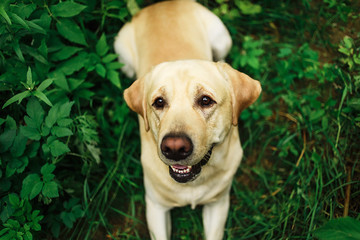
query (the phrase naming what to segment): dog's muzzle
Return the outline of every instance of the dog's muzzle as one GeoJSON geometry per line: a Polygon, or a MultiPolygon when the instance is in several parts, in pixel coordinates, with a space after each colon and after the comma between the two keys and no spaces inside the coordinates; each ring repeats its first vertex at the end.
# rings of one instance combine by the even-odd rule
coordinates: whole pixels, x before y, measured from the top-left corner
{"type": "Polygon", "coordinates": [[[184,183],[195,180],[200,173],[201,171],[202,166],[206,165],[211,157],[213,147],[213,145],[201,160],[200,162],[192,166],[188,166],[178,165],[177,164],[169,166],[169,173],[172,178],[176,181],[180,183],[184,183]]]}

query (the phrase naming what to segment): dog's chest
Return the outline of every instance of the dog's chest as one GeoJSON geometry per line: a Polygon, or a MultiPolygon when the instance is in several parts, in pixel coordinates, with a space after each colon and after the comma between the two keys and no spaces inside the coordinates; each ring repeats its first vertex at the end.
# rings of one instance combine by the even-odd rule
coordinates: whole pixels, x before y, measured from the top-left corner
{"type": "Polygon", "coordinates": [[[194,209],[198,205],[202,205],[217,201],[224,193],[228,191],[229,182],[231,182],[232,174],[216,174],[209,177],[208,173],[216,171],[209,166],[203,169],[204,172],[194,181],[186,184],[176,183],[173,179],[169,178],[160,182],[157,182],[157,186],[147,187],[146,186],[147,194],[152,195],[157,199],[157,201],[162,203],[163,205],[171,207],[181,207],[189,205],[194,209]]]}

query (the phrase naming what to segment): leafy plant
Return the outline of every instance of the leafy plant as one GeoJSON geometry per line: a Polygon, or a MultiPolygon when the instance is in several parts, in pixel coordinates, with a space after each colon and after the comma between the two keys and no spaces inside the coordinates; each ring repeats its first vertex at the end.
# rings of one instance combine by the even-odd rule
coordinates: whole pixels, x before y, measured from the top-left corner
{"type": "Polygon", "coordinates": [[[39,215],[40,211],[36,210],[32,211],[32,207],[28,200],[24,199],[20,200],[19,195],[12,193],[7,196],[6,202],[6,207],[1,215],[1,219],[3,223],[3,227],[0,231],[0,235],[1,239],[8,240],[19,240],[29,240],[34,239],[32,232],[41,230],[41,226],[39,222],[43,219],[43,216],[39,215]]]}
{"type": "Polygon", "coordinates": [[[32,74],[30,66],[28,69],[27,75],[27,79],[26,83],[21,82],[27,90],[18,94],[17,94],[11,98],[6,102],[5,103],[3,107],[4,108],[13,103],[17,101],[19,105],[23,99],[28,97],[32,95],[38,98],[43,101],[47,104],[51,106],[52,106],[52,104],[45,94],[44,95],[43,91],[52,84],[53,80],[51,79],[44,80],[37,88],[34,92],[33,90],[35,86],[34,82],[32,80],[32,74]]]}
{"type": "Polygon", "coordinates": [[[360,50],[355,48],[353,39],[348,36],[345,36],[339,47],[338,51],[345,55],[346,57],[340,59],[341,62],[349,66],[349,70],[353,70],[355,64],[360,65],[360,50]]]}
{"type": "MultiPolygon", "coordinates": [[[[90,188],[97,186],[97,181],[88,179],[92,171],[102,164],[100,157],[98,125],[95,119],[96,112],[90,106],[94,101],[99,104],[95,96],[94,87],[98,79],[116,87],[118,92],[121,88],[119,70],[121,66],[107,42],[110,37],[104,34],[95,33],[89,29],[100,19],[103,25],[110,19],[125,19],[129,14],[126,7],[121,1],[104,2],[103,7],[106,17],[96,10],[96,1],[53,1],[43,2],[17,1],[9,0],[0,2],[0,90],[3,94],[0,101],[2,108],[0,123],[0,212],[2,225],[0,229],[0,239],[35,239],[46,236],[46,228],[50,229],[54,236],[59,237],[60,229],[70,228],[85,216],[84,207],[87,203],[78,199],[73,206],[74,200],[84,195],[79,191],[73,191],[74,186],[81,186],[78,182],[90,181],[92,185],[86,185],[89,196],[95,193],[90,188]],[[69,165],[74,162],[74,158],[81,159],[87,164],[82,165],[83,161],[75,161],[74,170],[77,174],[68,171],[69,165]],[[117,17],[118,12],[122,12],[122,18],[117,17]],[[76,175],[78,179],[69,179],[76,175]]],[[[95,24],[95,28],[101,29],[101,24],[95,24]]],[[[105,175],[107,170],[105,166],[102,171],[105,175]]]]}
{"type": "MultiPolygon", "coordinates": [[[[130,111],[123,99],[122,91],[133,82],[120,73],[121,66],[112,48],[112,42],[122,25],[142,8],[156,1],[86,0],[43,1],[5,0],[0,2],[0,178],[0,239],[147,239],[144,195],[137,116],[130,111]]],[[[359,16],[356,3],[349,1],[289,1],[276,4],[271,1],[199,1],[219,16],[228,28],[233,39],[233,46],[227,61],[240,71],[260,81],[263,89],[261,99],[241,113],[239,125],[244,155],[243,162],[233,182],[231,204],[225,234],[226,239],[307,239],[335,235],[345,229],[347,233],[356,232],[359,213],[359,158],[360,124],[359,101],[360,77],[358,26],[359,16]],[[346,212],[351,218],[337,219],[346,212]]],[[[192,210],[187,207],[173,210],[173,237],[177,239],[202,239],[201,209],[192,210]]]]}
{"type": "Polygon", "coordinates": [[[359,239],[360,237],[360,221],[348,217],[346,218],[342,218],[330,220],[330,221],[320,228],[316,229],[313,234],[315,237],[321,240],[333,240],[337,239],[352,240],[359,239]]]}
{"type": "Polygon", "coordinates": [[[235,68],[244,68],[242,67],[248,66],[256,70],[259,70],[260,66],[260,58],[264,53],[264,51],[261,46],[262,46],[263,42],[262,40],[255,40],[250,36],[245,36],[243,42],[241,49],[241,51],[238,47],[234,47],[233,50],[232,54],[234,59],[233,64],[235,68]]]}

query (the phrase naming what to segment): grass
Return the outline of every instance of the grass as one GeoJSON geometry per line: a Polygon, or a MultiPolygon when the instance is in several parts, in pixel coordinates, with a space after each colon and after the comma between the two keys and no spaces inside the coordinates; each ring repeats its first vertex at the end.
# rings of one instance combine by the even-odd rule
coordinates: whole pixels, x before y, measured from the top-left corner
{"type": "MultiPolygon", "coordinates": [[[[360,137],[360,24],[359,3],[352,1],[312,0],[274,2],[265,0],[250,4],[246,1],[204,0],[199,1],[217,14],[227,26],[233,38],[233,47],[227,60],[234,67],[261,81],[263,92],[259,100],[240,116],[239,129],[245,155],[232,184],[230,209],[225,231],[225,239],[314,239],[313,232],[330,220],[344,216],[360,220],[360,151],[359,147],[360,137]]],[[[27,106],[29,102],[49,116],[52,108],[42,96],[33,94],[40,89],[38,84],[47,78],[55,79],[48,89],[43,91],[53,105],[74,102],[71,109],[71,134],[64,136],[54,131],[53,137],[28,135],[22,152],[31,161],[21,170],[7,159],[22,159],[14,153],[15,146],[0,146],[0,238],[5,237],[1,231],[8,228],[29,232],[22,224],[20,228],[11,219],[21,223],[22,215],[11,213],[9,218],[3,216],[10,207],[22,211],[28,203],[32,208],[23,211],[23,215],[39,210],[40,217],[33,224],[39,222],[41,227],[30,229],[35,239],[149,239],[145,218],[144,188],[140,160],[140,144],[136,114],[129,111],[122,97],[122,91],[134,81],[121,74],[117,77],[108,73],[114,69],[118,70],[111,45],[117,32],[136,10],[154,2],[150,1],[78,1],[87,8],[79,6],[71,13],[75,16],[65,17],[78,25],[84,37],[74,42],[65,34],[57,32],[64,13],[53,7],[59,2],[51,1],[46,5],[22,1],[26,13],[36,5],[33,15],[24,16],[14,8],[5,9],[10,17],[6,18],[0,8],[0,19],[5,27],[0,27],[0,39],[4,44],[0,48],[0,77],[1,105],[25,88],[19,81],[35,84],[29,95],[19,104],[10,104],[0,112],[0,142],[13,130],[25,126],[24,116],[36,112],[27,106]],[[45,183],[45,174],[39,170],[46,163],[56,165],[54,181],[57,187],[51,194],[42,190],[32,198],[21,193],[24,179],[31,174],[38,174],[45,183]],[[76,47],[74,55],[66,56],[57,49],[59,42],[67,47],[76,47]],[[64,71],[70,88],[65,90],[55,70],[64,71]],[[65,151],[44,151],[55,142],[65,151]],[[53,12],[48,30],[45,23],[49,20],[41,14],[53,12]],[[27,26],[32,17],[39,27],[27,26]],[[66,64],[76,57],[78,64],[66,64]],[[33,82],[27,76],[31,66],[33,82]],[[4,188],[9,181],[13,184],[11,189],[4,188]],[[18,14],[25,24],[9,12],[18,14]],[[16,198],[26,203],[18,204],[16,198]],[[104,60],[107,55],[111,61],[104,60]],[[11,36],[15,41],[8,41],[11,36]]],[[[172,239],[204,239],[200,205],[194,210],[189,207],[177,208],[172,211],[172,239]]],[[[43,132],[46,120],[39,123],[43,132]]]]}
{"type": "MultiPolygon", "coordinates": [[[[344,83],[343,73],[358,75],[358,70],[349,73],[338,60],[337,44],[347,34],[351,34],[355,40],[359,38],[359,29],[348,29],[345,25],[353,26],[352,21],[359,21],[359,17],[344,1],[333,8],[321,1],[297,3],[286,2],[275,6],[268,1],[259,2],[262,8],[262,13],[249,16],[232,13],[231,3],[224,2],[219,5],[208,4],[220,11],[220,15],[231,31],[235,44],[229,60],[236,67],[260,80],[263,86],[263,98],[241,117],[240,129],[242,142],[245,150],[245,157],[232,185],[231,206],[225,232],[225,239],[313,239],[312,232],[328,220],[343,216],[345,211],[354,218],[359,218],[359,154],[359,149],[355,143],[359,141],[359,127],[344,110],[347,100],[358,95],[356,90],[349,95],[345,84],[354,86],[350,76],[349,83],[344,83]],[[346,197],[345,193],[347,186],[352,188],[350,196],[346,197]],[[329,36],[328,31],[337,32],[340,36],[329,36]],[[346,201],[349,201],[348,210],[344,209],[346,201]],[[338,76],[327,77],[335,72],[338,76]]],[[[202,239],[201,208],[193,211],[189,208],[173,209],[172,222],[174,239],[202,239]]],[[[133,214],[143,219],[143,215],[133,214]]],[[[130,232],[127,238],[132,239],[130,232]]]]}
{"type": "MultiPolygon", "coordinates": [[[[313,239],[312,232],[330,219],[348,215],[359,219],[359,149],[356,143],[360,137],[359,125],[356,121],[356,112],[346,107],[352,98],[359,98],[357,77],[360,68],[350,70],[339,61],[341,55],[338,51],[338,47],[345,35],[350,35],[355,40],[354,50],[358,51],[359,28],[352,28],[359,19],[359,14],[352,10],[356,7],[345,1],[334,5],[321,1],[285,2],[275,5],[269,1],[262,1],[258,3],[262,8],[261,13],[250,15],[240,14],[231,3],[223,1],[216,3],[204,2],[214,11],[219,14],[230,30],[234,41],[234,46],[228,60],[235,67],[260,80],[263,86],[263,94],[261,100],[241,115],[240,130],[245,156],[233,183],[231,198],[231,206],[225,232],[225,239],[313,239]],[[347,188],[351,188],[350,196],[345,194],[347,188]],[[333,37],[329,32],[337,33],[333,37]],[[348,92],[351,86],[352,92],[348,92]]],[[[201,206],[194,211],[188,207],[172,210],[173,239],[202,239],[201,206]]],[[[141,222],[131,221],[133,225],[129,226],[127,219],[124,224],[117,225],[120,238],[135,239],[147,238],[144,223],[143,189],[140,183],[135,192],[128,194],[129,207],[125,213],[141,222]]],[[[140,176],[128,176],[138,180],[140,176]]]]}

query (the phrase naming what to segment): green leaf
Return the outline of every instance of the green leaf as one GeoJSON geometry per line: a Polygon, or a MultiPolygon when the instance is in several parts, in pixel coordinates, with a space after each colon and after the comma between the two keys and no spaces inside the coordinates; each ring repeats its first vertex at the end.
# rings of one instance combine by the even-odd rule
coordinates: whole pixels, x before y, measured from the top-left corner
{"type": "Polygon", "coordinates": [[[82,89],[77,92],[77,93],[80,98],[82,98],[86,99],[90,101],[92,96],[96,95],[95,94],[95,93],[86,89],[82,89]]]}
{"type": "Polygon", "coordinates": [[[15,130],[17,129],[17,125],[15,121],[11,116],[7,116],[6,121],[6,128],[8,129],[15,130]]]}
{"type": "Polygon", "coordinates": [[[102,77],[104,78],[106,75],[106,70],[104,66],[102,64],[98,63],[97,65],[96,63],[95,69],[98,74],[102,77]]]}
{"type": "Polygon", "coordinates": [[[119,76],[119,73],[117,71],[112,70],[108,71],[107,76],[107,77],[114,85],[120,89],[121,89],[121,84],[119,76]]]}
{"type": "Polygon", "coordinates": [[[310,122],[316,122],[320,120],[324,115],[325,114],[325,110],[321,109],[320,110],[316,110],[311,112],[310,115],[310,119],[309,117],[310,122]]]}
{"type": "Polygon", "coordinates": [[[62,48],[57,52],[52,55],[51,58],[54,61],[58,61],[67,59],[83,49],[84,48],[75,47],[71,46],[67,46],[62,48]]]}
{"type": "Polygon", "coordinates": [[[48,79],[44,80],[38,87],[37,90],[41,92],[43,91],[53,83],[53,79],[48,79]]]}
{"type": "Polygon", "coordinates": [[[292,54],[292,49],[287,47],[283,47],[285,48],[281,48],[277,56],[280,58],[282,58],[288,56],[292,54]]]}
{"type": "Polygon", "coordinates": [[[85,80],[81,80],[73,78],[69,78],[68,81],[70,88],[72,91],[76,89],[80,86],[85,82],[85,80]]]}
{"type": "Polygon", "coordinates": [[[39,102],[39,101],[34,98],[30,98],[26,108],[27,113],[30,118],[36,125],[39,130],[41,126],[41,125],[43,122],[44,115],[45,113],[39,102]]]}
{"type": "Polygon", "coordinates": [[[32,21],[28,21],[26,20],[27,25],[32,28],[32,31],[35,32],[40,33],[44,35],[48,34],[47,33],[47,31],[43,28],[34,22],[34,20],[32,21]]]}
{"type": "Polygon", "coordinates": [[[41,139],[41,135],[38,129],[26,126],[21,126],[20,129],[22,134],[28,138],[32,140],[39,141],[41,139]]]}
{"type": "Polygon", "coordinates": [[[106,41],[106,37],[104,33],[103,33],[96,45],[95,47],[96,49],[96,53],[100,56],[102,57],[103,56],[108,52],[109,48],[106,41]]]}
{"type": "Polygon", "coordinates": [[[26,22],[20,17],[16,14],[14,13],[10,13],[11,18],[15,21],[13,22],[15,22],[23,26],[25,29],[30,30],[30,28],[26,22]]]}
{"type": "Polygon", "coordinates": [[[325,225],[317,229],[312,234],[320,240],[356,240],[360,239],[360,221],[354,219],[349,217],[345,217],[347,218],[340,218],[331,220],[325,224],[325,225]]]}
{"type": "Polygon", "coordinates": [[[57,28],[60,35],[71,42],[76,43],[87,46],[87,45],[84,34],[83,33],[79,26],[75,23],[75,21],[68,19],[62,19],[60,23],[59,21],[56,25],[57,28]]]}
{"type": "Polygon", "coordinates": [[[25,19],[29,18],[31,14],[35,11],[37,7],[35,3],[29,4],[30,3],[26,4],[17,4],[17,6],[16,8],[12,8],[13,11],[23,19],[25,19]]]}
{"type": "Polygon", "coordinates": [[[42,127],[41,132],[41,136],[45,137],[49,135],[50,133],[50,127],[49,129],[46,125],[42,127]]]}
{"type": "Polygon", "coordinates": [[[19,93],[14,96],[7,101],[5,103],[2,108],[4,109],[4,108],[17,101],[19,105],[23,99],[28,97],[32,94],[31,93],[30,91],[25,91],[20,93],[19,93]]]}
{"type": "Polygon", "coordinates": [[[116,54],[109,54],[105,56],[102,60],[103,63],[109,63],[113,61],[118,58],[118,55],[116,54]]]}
{"type": "Polygon", "coordinates": [[[17,167],[16,171],[17,173],[21,173],[24,172],[25,169],[28,165],[29,164],[29,160],[27,156],[23,156],[19,158],[19,163],[20,161],[21,165],[17,167]]]}
{"type": "Polygon", "coordinates": [[[43,175],[43,181],[46,183],[52,181],[55,177],[55,175],[53,174],[47,174],[43,175]]]}
{"type": "Polygon", "coordinates": [[[107,62],[106,67],[108,70],[112,70],[119,69],[124,66],[124,64],[117,62],[110,62],[112,63],[108,63],[107,62]]]}
{"type": "Polygon", "coordinates": [[[52,155],[52,156],[57,157],[62,155],[68,152],[70,152],[70,150],[67,145],[66,145],[58,140],[56,140],[49,144],[50,151],[52,155]]]}
{"type": "Polygon", "coordinates": [[[46,163],[41,169],[41,172],[43,175],[52,173],[55,169],[57,167],[53,164],[46,163]]]}
{"type": "Polygon", "coordinates": [[[29,174],[23,181],[22,185],[21,194],[21,198],[27,198],[31,192],[34,186],[41,181],[40,176],[37,174],[29,174]]]}
{"type": "Polygon", "coordinates": [[[235,5],[239,8],[242,13],[243,14],[247,15],[251,15],[256,14],[261,12],[262,10],[261,6],[257,4],[254,4],[247,0],[237,0],[236,2],[235,0],[235,5]]]}
{"type": "Polygon", "coordinates": [[[54,198],[59,197],[58,188],[58,186],[56,182],[53,181],[45,183],[43,188],[42,193],[45,197],[54,198]]]}
{"type": "Polygon", "coordinates": [[[13,193],[12,193],[8,195],[9,199],[9,201],[11,205],[16,207],[17,206],[20,204],[20,200],[17,194],[13,193]]]}
{"type": "Polygon", "coordinates": [[[347,105],[356,110],[360,111],[360,98],[352,98],[348,101],[347,105]]]}
{"type": "Polygon", "coordinates": [[[340,46],[338,50],[340,52],[346,55],[346,56],[350,56],[351,54],[349,49],[345,48],[342,46],[340,46]]]}
{"type": "Polygon", "coordinates": [[[41,100],[47,104],[47,105],[52,106],[53,106],[49,99],[47,97],[43,92],[37,90],[33,92],[33,95],[41,100]]]}
{"type": "Polygon", "coordinates": [[[13,157],[20,157],[24,152],[26,147],[27,141],[28,139],[19,131],[18,135],[15,138],[13,144],[11,148],[11,152],[13,157]]]}
{"type": "Polygon", "coordinates": [[[134,0],[127,0],[127,7],[131,15],[134,16],[139,10],[140,12],[140,9],[136,1],[134,0]]]}
{"type": "Polygon", "coordinates": [[[99,148],[93,145],[89,145],[87,144],[86,146],[89,151],[95,160],[97,164],[100,164],[101,158],[100,160],[100,156],[101,152],[99,148]]]}
{"type": "Polygon", "coordinates": [[[83,68],[88,57],[88,54],[85,52],[80,52],[78,56],[71,58],[68,60],[64,62],[58,67],[58,71],[60,71],[62,72],[66,75],[70,75],[77,71],[78,71],[83,68]]]}
{"type": "Polygon", "coordinates": [[[32,80],[32,74],[31,67],[28,67],[27,76],[27,82],[26,82],[27,84],[31,89],[28,90],[32,90],[32,89],[34,85],[33,81],[32,80]]]}
{"type": "Polygon", "coordinates": [[[33,237],[30,231],[26,231],[24,236],[24,240],[33,240],[33,237]]]}
{"type": "Polygon", "coordinates": [[[71,213],[67,212],[61,212],[60,217],[63,221],[63,222],[68,228],[72,228],[73,226],[73,224],[76,220],[75,216],[70,212],[71,213]]]}
{"type": "Polygon", "coordinates": [[[25,60],[23,56],[22,51],[20,48],[19,44],[19,40],[15,40],[12,45],[15,52],[21,62],[25,63],[25,60]]]}
{"type": "Polygon", "coordinates": [[[59,4],[51,6],[51,10],[53,15],[59,17],[72,17],[77,15],[83,11],[87,6],[79,4],[75,2],[65,1],[67,2],[60,2],[59,4]]]}
{"type": "MultiPolygon", "coordinates": [[[[42,55],[40,56],[47,57],[48,53],[48,49],[45,37],[41,42],[41,44],[38,49],[38,52],[42,55]]],[[[46,58],[45,60],[47,61],[46,58]]]]}
{"type": "Polygon", "coordinates": [[[57,122],[60,127],[66,127],[70,125],[73,121],[72,119],[68,118],[62,118],[64,119],[59,119],[57,122]]]}
{"type": "Polygon", "coordinates": [[[0,153],[2,153],[8,150],[13,143],[16,136],[16,125],[15,121],[12,117],[8,116],[6,120],[6,126],[3,133],[0,136],[0,153]],[[14,125],[15,123],[15,127],[14,125]]]}
{"type": "Polygon", "coordinates": [[[6,3],[4,4],[1,4],[0,7],[0,15],[6,20],[9,25],[12,25],[12,23],[8,15],[5,10],[5,4],[6,4],[6,5],[10,2],[8,1],[3,2],[6,3]]]}
{"type": "Polygon", "coordinates": [[[0,236],[4,238],[2,239],[5,239],[5,235],[4,234],[8,232],[10,229],[11,228],[5,228],[1,230],[0,231],[0,236]]]}
{"type": "Polygon", "coordinates": [[[70,91],[70,89],[66,78],[64,73],[60,70],[59,69],[55,71],[50,73],[49,76],[50,78],[54,79],[54,81],[55,85],[59,87],[59,88],[64,90],[68,92],[70,91]]]}
{"type": "Polygon", "coordinates": [[[26,45],[23,45],[23,51],[26,55],[30,55],[31,56],[38,61],[43,64],[48,65],[49,65],[49,63],[46,58],[42,55],[38,49],[33,48],[26,45]]]}
{"type": "Polygon", "coordinates": [[[72,107],[75,102],[73,101],[71,102],[65,102],[65,103],[60,105],[59,107],[59,111],[58,116],[60,117],[57,119],[66,118],[70,116],[71,109],[72,107]]]}
{"type": "MultiPolygon", "coordinates": [[[[16,166],[14,167],[10,166],[10,164],[6,166],[6,171],[5,175],[7,179],[8,178],[12,176],[16,171],[16,166]]],[[[19,163],[20,162],[16,159],[15,158],[15,162],[13,158],[13,161],[11,162],[13,166],[14,165],[18,165],[19,163]]]]}
{"type": "Polygon", "coordinates": [[[56,123],[57,119],[57,111],[59,107],[59,104],[57,104],[51,108],[48,113],[48,115],[45,119],[45,123],[48,128],[52,128],[52,126],[56,123]]]}
{"type": "Polygon", "coordinates": [[[60,119],[63,119],[69,117],[71,111],[72,105],[75,103],[73,102],[66,102],[64,103],[58,103],[56,104],[49,110],[48,115],[45,119],[45,123],[48,128],[52,128],[55,123],[60,119]]]}
{"type": "Polygon", "coordinates": [[[351,37],[347,36],[345,36],[343,40],[344,46],[349,49],[351,49],[353,46],[353,39],[351,37]]]}
{"type": "Polygon", "coordinates": [[[51,129],[51,133],[56,136],[59,137],[71,136],[73,134],[71,130],[69,128],[63,127],[58,127],[56,126],[51,129]]]}
{"type": "Polygon", "coordinates": [[[43,188],[44,183],[41,181],[40,181],[34,185],[30,193],[29,198],[30,200],[34,199],[37,195],[39,195],[43,188]]]}

